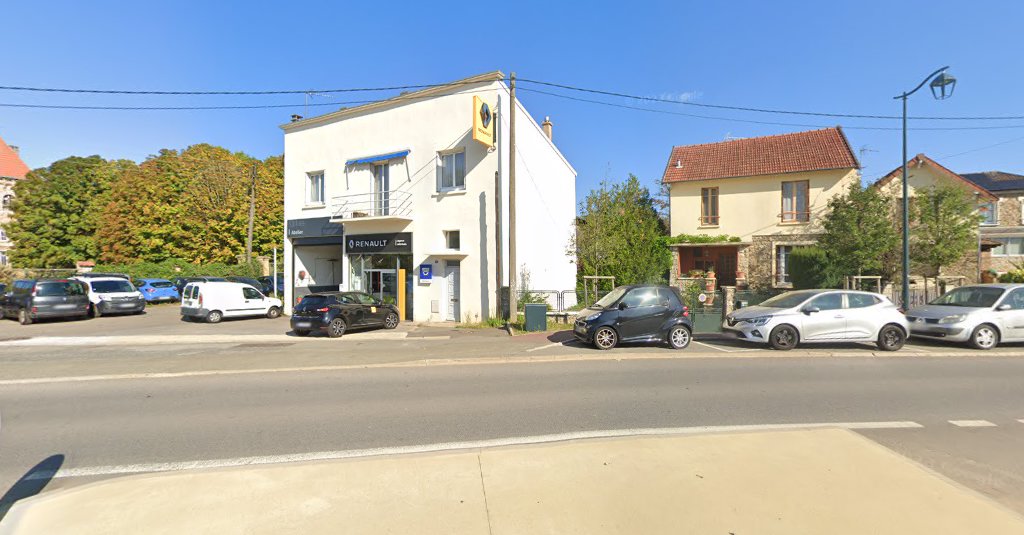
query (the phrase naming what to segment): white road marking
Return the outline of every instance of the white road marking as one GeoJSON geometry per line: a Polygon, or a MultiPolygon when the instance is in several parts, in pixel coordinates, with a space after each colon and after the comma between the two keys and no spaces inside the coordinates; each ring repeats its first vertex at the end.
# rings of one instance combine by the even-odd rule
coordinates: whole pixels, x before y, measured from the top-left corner
{"type": "Polygon", "coordinates": [[[101,476],[247,466],[393,455],[465,450],[588,439],[614,438],[632,436],[673,435],[686,435],[716,433],[735,433],[830,428],[859,429],[886,429],[919,428],[924,426],[912,421],[889,421],[885,422],[849,422],[733,425],[586,431],[523,437],[516,437],[420,445],[260,456],[252,456],[220,459],[68,468],[62,468],[56,471],[35,472],[27,476],[26,480],[101,476]]]}
{"type": "Polygon", "coordinates": [[[986,420],[949,420],[948,423],[958,427],[997,427],[997,424],[991,422],[986,420]]]}
{"type": "Polygon", "coordinates": [[[526,352],[531,352],[550,348],[563,346],[565,344],[558,342],[560,343],[553,343],[542,346],[535,347],[530,349],[527,349],[526,352]]]}
{"type": "Polygon", "coordinates": [[[1024,423],[1024,419],[1020,419],[1016,421],[1019,421],[1017,422],[1024,423]]]}
{"type": "Polygon", "coordinates": [[[731,350],[722,348],[709,344],[695,340],[694,339],[692,343],[697,344],[724,352],[730,353],[732,352],[736,352],[735,350],[731,350]]]}
{"type": "MultiPolygon", "coordinates": [[[[165,343],[171,336],[177,345],[200,344],[255,343],[318,343],[335,343],[347,341],[390,340],[406,340],[408,332],[374,332],[354,333],[339,339],[333,339],[326,337],[309,337],[303,338],[281,334],[250,335],[214,334],[171,335],[86,336],[52,337],[35,337],[26,339],[6,341],[4,345],[9,347],[20,346],[61,346],[65,345],[82,346],[112,346],[154,344],[165,343]]],[[[448,340],[450,336],[427,336],[415,338],[417,340],[448,340]]]]}

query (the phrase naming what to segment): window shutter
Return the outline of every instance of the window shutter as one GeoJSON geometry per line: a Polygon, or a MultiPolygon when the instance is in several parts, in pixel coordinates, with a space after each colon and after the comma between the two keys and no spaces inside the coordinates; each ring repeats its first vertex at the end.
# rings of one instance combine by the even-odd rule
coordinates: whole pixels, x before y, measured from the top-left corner
{"type": "Polygon", "coordinates": [[[441,192],[442,188],[443,159],[443,155],[436,155],[436,190],[441,192]]]}

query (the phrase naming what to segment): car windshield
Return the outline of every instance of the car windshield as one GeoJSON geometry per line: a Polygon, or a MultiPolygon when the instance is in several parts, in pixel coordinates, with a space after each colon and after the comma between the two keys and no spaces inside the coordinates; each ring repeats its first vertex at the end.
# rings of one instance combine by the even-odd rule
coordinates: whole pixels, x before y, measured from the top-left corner
{"type": "Polygon", "coordinates": [[[628,289],[625,287],[619,287],[614,289],[592,305],[591,308],[606,308],[623,296],[628,289]]]}
{"type": "Polygon", "coordinates": [[[996,287],[963,287],[952,290],[929,303],[935,305],[969,307],[986,308],[991,307],[995,304],[1005,291],[1005,289],[996,287]]]}
{"type": "Polygon", "coordinates": [[[98,293],[123,293],[134,292],[135,288],[127,281],[123,280],[119,280],[115,281],[95,281],[91,282],[92,291],[98,293]]]}
{"type": "Polygon", "coordinates": [[[36,295],[46,297],[62,296],[83,295],[83,288],[81,284],[75,282],[65,281],[59,282],[48,282],[37,284],[35,291],[36,295]]]}
{"type": "Polygon", "coordinates": [[[818,292],[808,291],[795,291],[781,294],[762,302],[759,306],[774,308],[791,308],[796,306],[808,299],[818,294],[818,292]]]}
{"type": "Polygon", "coordinates": [[[167,288],[174,287],[172,283],[168,281],[152,281],[148,284],[152,287],[157,288],[167,288]]]}

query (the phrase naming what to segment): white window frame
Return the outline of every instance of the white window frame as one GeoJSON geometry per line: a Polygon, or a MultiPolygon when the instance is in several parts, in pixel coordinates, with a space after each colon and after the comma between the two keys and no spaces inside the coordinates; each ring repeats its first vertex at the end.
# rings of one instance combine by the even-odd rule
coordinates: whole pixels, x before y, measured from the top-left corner
{"type": "Polygon", "coordinates": [[[5,266],[9,264],[9,258],[7,254],[7,251],[0,251],[0,266],[5,266]]]}
{"type": "MultiPolygon", "coordinates": [[[[1015,254],[997,253],[996,250],[1000,247],[993,248],[991,252],[991,256],[996,257],[1015,257],[1024,256],[1024,236],[998,236],[989,238],[995,241],[1010,240],[1019,240],[1022,242],[1021,247],[1021,253],[1015,254]]],[[[1004,244],[1002,247],[1009,244],[1004,244]]]]}
{"type": "Polygon", "coordinates": [[[979,213],[981,213],[981,206],[991,206],[992,222],[988,222],[987,220],[983,220],[980,222],[980,226],[997,226],[999,223],[999,200],[992,200],[994,201],[979,203],[979,213]]]}
{"type": "Polygon", "coordinates": [[[325,171],[319,171],[306,172],[305,185],[304,207],[323,207],[326,203],[326,188],[325,171]],[[319,195],[320,199],[317,201],[312,199],[313,189],[313,178],[319,176],[319,195]]]}
{"type": "Polygon", "coordinates": [[[792,281],[782,279],[784,274],[787,278],[790,276],[788,272],[789,264],[789,256],[797,246],[792,244],[775,244],[773,258],[773,274],[774,284],[779,287],[792,287],[792,281]],[[790,248],[786,256],[785,254],[785,272],[781,269],[783,256],[780,253],[783,247],[790,248]]]}
{"type": "Polygon", "coordinates": [[[5,242],[9,239],[4,228],[0,227],[0,242],[5,242]]]}
{"type": "Polygon", "coordinates": [[[466,174],[466,151],[464,147],[447,151],[437,152],[437,167],[436,184],[438,192],[461,191],[465,190],[466,174]],[[445,163],[445,159],[450,159],[452,171],[450,175],[451,180],[449,184],[445,184],[445,181],[448,168],[445,163]],[[458,169],[455,165],[460,155],[462,160],[461,177],[461,184],[458,183],[458,169]]]}

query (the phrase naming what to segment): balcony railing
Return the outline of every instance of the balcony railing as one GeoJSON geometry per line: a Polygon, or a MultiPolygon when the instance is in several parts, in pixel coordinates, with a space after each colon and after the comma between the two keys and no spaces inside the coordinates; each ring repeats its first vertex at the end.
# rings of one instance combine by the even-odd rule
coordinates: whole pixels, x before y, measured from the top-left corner
{"type": "Polygon", "coordinates": [[[338,196],[331,198],[330,209],[334,219],[340,219],[351,220],[361,218],[383,218],[412,219],[412,201],[410,191],[390,190],[389,191],[361,193],[338,196]]]}

